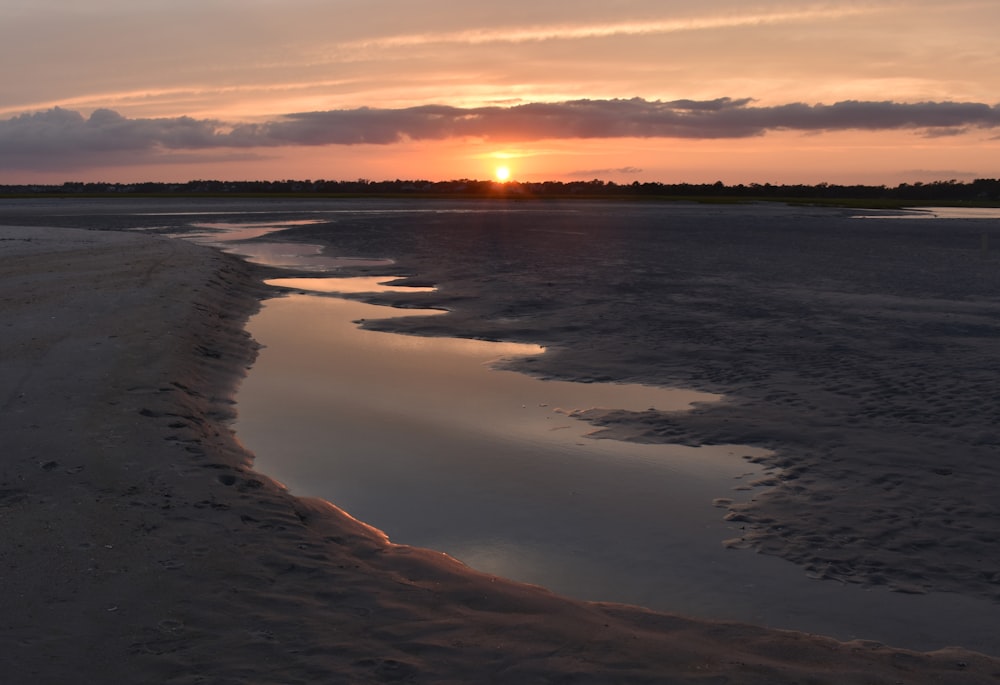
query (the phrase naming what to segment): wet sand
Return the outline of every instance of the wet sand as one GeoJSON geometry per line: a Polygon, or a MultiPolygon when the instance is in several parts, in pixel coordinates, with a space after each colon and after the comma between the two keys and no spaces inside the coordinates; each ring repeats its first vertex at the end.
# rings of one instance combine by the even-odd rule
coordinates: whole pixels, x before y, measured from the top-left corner
{"type": "Polygon", "coordinates": [[[390,544],[382,535],[324,502],[296,498],[249,466],[250,458],[229,432],[233,393],[256,351],[242,326],[263,295],[259,272],[234,258],[179,241],[135,235],[62,229],[0,227],[0,354],[2,459],[0,463],[0,515],[5,541],[0,560],[4,607],[0,628],[0,666],[7,682],[247,683],[388,682],[872,683],[997,682],[1000,661],[955,648],[927,654],[742,625],[701,621],[629,607],[572,601],[542,590],[471,571],[438,553],[390,544]]]}

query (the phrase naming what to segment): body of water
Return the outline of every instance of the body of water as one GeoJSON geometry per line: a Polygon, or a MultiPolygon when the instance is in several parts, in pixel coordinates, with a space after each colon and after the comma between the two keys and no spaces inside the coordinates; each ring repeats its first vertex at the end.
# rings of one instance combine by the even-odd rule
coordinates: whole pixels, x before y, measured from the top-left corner
{"type": "MultiPolygon", "coordinates": [[[[490,366],[508,357],[543,353],[538,346],[447,338],[417,337],[360,329],[357,321],[396,315],[439,316],[441,311],[399,310],[343,299],[301,293],[267,302],[247,328],[264,347],[238,395],[237,437],[256,455],[255,467],[285,483],[297,495],[323,497],[386,533],[395,542],[441,550],[480,570],[539,585],[583,599],[621,602],[700,617],[748,622],[851,639],[870,639],[920,649],[979,644],[995,610],[989,602],[953,595],[914,596],[809,579],[799,567],[776,557],[726,548],[724,540],[740,536],[738,527],[723,520],[725,509],[712,505],[717,498],[741,500],[760,491],[751,484],[763,474],[748,458],[764,451],[742,446],[693,447],[639,444],[586,437],[592,427],[567,413],[592,407],[682,410],[693,402],[720,401],[710,394],[631,385],[545,381],[490,366]]],[[[378,278],[294,280],[325,293],[376,290],[378,278]]]]}

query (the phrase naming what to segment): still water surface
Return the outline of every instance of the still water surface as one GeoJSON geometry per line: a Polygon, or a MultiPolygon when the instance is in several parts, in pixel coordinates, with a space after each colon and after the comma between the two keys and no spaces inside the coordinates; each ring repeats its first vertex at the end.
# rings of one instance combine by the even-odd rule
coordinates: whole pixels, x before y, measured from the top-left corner
{"type": "MultiPolygon", "coordinates": [[[[743,457],[763,452],[738,445],[710,448],[636,444],[586,437],[590,426],[564,412],[591,407],[681,409],[691,402],[716,400],[710,395],[637,386],[551,382],[492,368],[490,363],[508,356],[543,353],[537,346],[402,335],[360,329],[357,320],[397,315],[436,316],[441,312],[392,309],[328,296],[297,294],[267,302],[247,328],[265,346],[238,396],[237,436],[256,456],[255,467],[287,484],[295,494],[321,496],[387,533],[393,541],[441,550],[483,571],[541,585],[583,599],[617,601],[701,617],[748,622],[851,639],[872,639],[921,650],[953,644],[995,652],[992,638],[981,629],[996,617],[991,603],[954,595],[911,596],[809,579],[800,568],[778,558],[725,548],[722,541],[739,535],[712,499],[751,497],[758,491],[748,486],[761,472],[743,457]]],[[[333,279],[317,287],[325,291],[355,292],[372,287],[372,282],[333,279]]]]}
{"type": "MultiPolygon", "coordinates": [[[[608,557],[625,564],[630,575],[650,575],[666,585],[685,582],[662,573],[664,557],[676,572],[691,563],[726,564],[730,552],[720,542],[738,533],[722,522],[723,511],[711,505],[714,497],[747,497],[749,491],[733,489],[760,475],[759,468],[740,457],[764,453],[751,448],[644,445],[585,437],[592,426],[567,414],[573,410],[601,407],[639,411],[685,409],[692,402],[718,399],[706,393],[643,386],[542,381],[519,373],[492,369],[490,363],[505,357],[543,353],[538,346],[445,338],[426,338],[360,330],[354,320],[390,316],[394,310],[349,300],[296,295],[268,302],[248,326],[251,334],[265,346],[239,396],[238,436],[257,456],[257,467],[279,478],[298,494],[324,497],[387,533],[393,541],[440,549],[482,570],[559,588],[593,598],[649,601],[660,591],[615,580],[613,593],[604,583],[622,569],[607,568],[608,557]]],[[[435,316],[441,312],[407,310],[406,315],[435,316]]]]}

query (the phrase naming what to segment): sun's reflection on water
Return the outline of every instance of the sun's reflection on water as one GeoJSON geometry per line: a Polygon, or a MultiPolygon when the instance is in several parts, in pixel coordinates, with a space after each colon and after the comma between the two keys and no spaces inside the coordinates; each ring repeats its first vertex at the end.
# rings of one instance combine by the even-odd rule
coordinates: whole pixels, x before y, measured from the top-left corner
{"type": "Polygon", "coordinates": [[[364,277],[338,278],[334,277],[305,277],[270,279],[264,281],[269,285],[315,292],[347,294],[389,292],[434,292],[437,288],[430,286],[413,286],[392,284],[400,277],[392,276],[370,276],[364,277]]]}

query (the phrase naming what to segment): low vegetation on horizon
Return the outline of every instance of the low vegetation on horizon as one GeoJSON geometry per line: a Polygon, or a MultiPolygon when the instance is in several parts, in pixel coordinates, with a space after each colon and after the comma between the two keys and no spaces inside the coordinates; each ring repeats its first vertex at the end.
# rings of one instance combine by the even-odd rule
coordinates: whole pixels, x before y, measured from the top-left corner
{"type": "Polygon", "coordinates": [[[171,196],[296,197],[413,197],[436,198],[581,198],[690,200],[706,202],[736,202],[767,201],[884,207],[899,207],[930,203],[975,206],[1000,206],[1000,179],[977,179],[971,182],[947,181],[904,183],[894,186],[819,184],[746,184],[728,185],[718,182],[705,184],[644,182],[622,184],[596,179],[588,181],[504,182],[463,179],[448,181],[402,180],[374,181],[360,179],[355,181],[310,180],[246,181],[195,180],[184,183],[141,182],[135,183],[72,182],[50,185],[42,184],[0,185],[0,197],[59,197],[68,196],[111,197],[124,195],[147,197],[171,196]]]}

